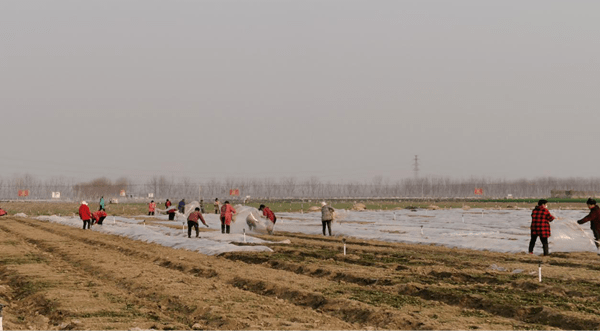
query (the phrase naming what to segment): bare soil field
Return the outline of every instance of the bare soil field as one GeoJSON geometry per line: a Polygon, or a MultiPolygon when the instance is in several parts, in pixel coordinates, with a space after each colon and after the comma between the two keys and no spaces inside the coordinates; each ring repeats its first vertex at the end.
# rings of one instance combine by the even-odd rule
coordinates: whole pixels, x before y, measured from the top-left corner
{"type": "Polygon", "coordinates": [[[289,239],[292,244],[271,244],[272,252],[241,252],[210,256],[27,218],[7,216],[0,218],[0,303],[4,304],[4,329],[156,329],[163,330],[186,329],[288,329],[596,329],[600,328],[600,257],[592,253],[553,253],[550,257],[453,249],[430,245],[412,245],[348,239],[346,256],[340,238],[288,233],[260,237],[275,240],[289,239]],[[538,267],[541,262],[543,281],[538,281],[538,267]]]}

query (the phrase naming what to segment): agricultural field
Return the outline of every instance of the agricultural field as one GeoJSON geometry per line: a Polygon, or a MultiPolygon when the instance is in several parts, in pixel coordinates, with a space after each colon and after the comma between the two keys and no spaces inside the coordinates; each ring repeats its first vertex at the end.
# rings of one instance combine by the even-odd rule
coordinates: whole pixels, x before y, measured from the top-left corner
{"type": "MultiPolygon", "coordinates": [[[[78,205],[10,204],[0,205],[12,215],[0,218],[0,301],[4,305],[4,329],[11,329],[249,329],[511,329],[600,329],[600,257],[592,252],[554,253],[548,257],[518,253],[508,253],[450,248],[435,245],[407,244],[352,238],[346,238],[346,255],[339,238],[293,232],[278,232],[274,235],[257,234],[273,252],[228,252],[211,256],[188,250],[174,248],[30,218],[35,215],[71,215],[78,205]],[[30,217],[14,217],[16,210],[26,213],[30,217]],[[544,277],[539,281],[540,266],[544,277]]],[[[145,205],[117,205],[112,214],[137,215],[144,213],[145,205]]]]}

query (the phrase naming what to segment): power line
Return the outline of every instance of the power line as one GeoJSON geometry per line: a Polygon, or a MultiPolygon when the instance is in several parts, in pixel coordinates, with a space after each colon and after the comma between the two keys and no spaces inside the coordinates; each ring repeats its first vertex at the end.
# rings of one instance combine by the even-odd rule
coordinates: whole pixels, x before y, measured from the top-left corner
{"type": "Polygon", "coordinates": [[[418,155],[415,155],[414,162],[414,164],[413,169],[415,178],[418,178],[419,174],[419,164],[418,155]]]}

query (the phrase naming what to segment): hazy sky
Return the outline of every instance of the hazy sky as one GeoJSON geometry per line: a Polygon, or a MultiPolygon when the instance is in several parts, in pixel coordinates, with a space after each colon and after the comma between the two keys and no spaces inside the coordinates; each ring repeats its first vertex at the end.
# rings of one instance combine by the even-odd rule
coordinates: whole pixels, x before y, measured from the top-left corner
{"type": "Polygon", "coordinates": [[[600,74],[600,1],[489,1],[317,0],[71,1],[1,0],[0,5],[0,100],[1,128],[0,177],[29,173],[41,178],[64,176],[88,180],[98,177],[143,179],[154,175],[201,180],[230,177],[318,177],[324,181],[369,181],[376,176],[394,180],[413,176],[414,155],[419,155],[420,176],[516,178],[599,176],[600,170],[599,138],[600,74]]]}

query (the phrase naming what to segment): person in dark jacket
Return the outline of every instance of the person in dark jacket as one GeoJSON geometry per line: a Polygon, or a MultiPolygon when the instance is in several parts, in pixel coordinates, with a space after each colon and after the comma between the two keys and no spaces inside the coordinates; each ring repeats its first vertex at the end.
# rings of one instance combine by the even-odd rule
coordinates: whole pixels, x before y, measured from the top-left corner
{"type": "Polygon", "coordinates": [[[326,230],[327,228],[329,232],[329,236],[333,235],[332,234],[331,228],[331,224],[334,218],[334,214],[335,210],[331,207],[326,204],[327,203],[323,201],[321,204],[322,206],[322,217],[323,235],[326,236],[326,230]]]}
{"type": "Polygon", "coordinates": [[[79,209],[79,214],[80,218],[83,222],[83,229],[86,229],[86,224],[88,229],[92,228],[91,227],[91,221],[92,215],[86,201],[82,201],[80,206],[79,209]]]}
{"type": "Polygon", "coordinates": [[[182,199],[179,203],[178,205],[178,209],[180,213],[184,214],[185,212],[185,199],[182,199]]]}
{"type": "Polygon", "coordinates": [[[588,208],[590,209],[590,213],[582,219],[577,221],[578,224],[583,224],[589,221],[591,229],[593,233],[595,240],[595,244],[598,250],[599,250],[598,254],[600,255],[600,209],[597,205],[596,200],[589,198],[586,203],[588,208]]]}
{"type": "Polygon", "coordinates": [[[267,230],[269,234],[273,234],[274,225],[275,225],[277,219],[273,212],[267,207],[263,204],[261,204],[258,210],[263,212],[263,216],[267,218],[270,222],[271,223],[267,226],[267,230]]]}
{"type": "Polygon", "coordinates": [[[543,246],[543,255],[545,256],[549,255],[548,243],[548,239],[551,235],[551,231],[549,222],[552,222],[555,218],[550,213],[547,208],[547,200],[541,199],[543,200],[539,200],[538,205],[534,209],[531,215],[532,219],[531,228],[531,239],[529,245],[529,253],[533,255],[533,251],[538,235],[543,246]]]}
{"type": "Polygon", "coordinates": [[[199,224],[198,220],[202,221],[203,224],[207,227],[209,227],[206,223],[203,217],[199,207],[196,207],[194,212],[190,213],[190,214],[187,219],[188,223],[188,238],[191,238],[191,231],[193,226],[194,228],[196,233],[196,237],[200,236],[199,235],[199,224]]]}

